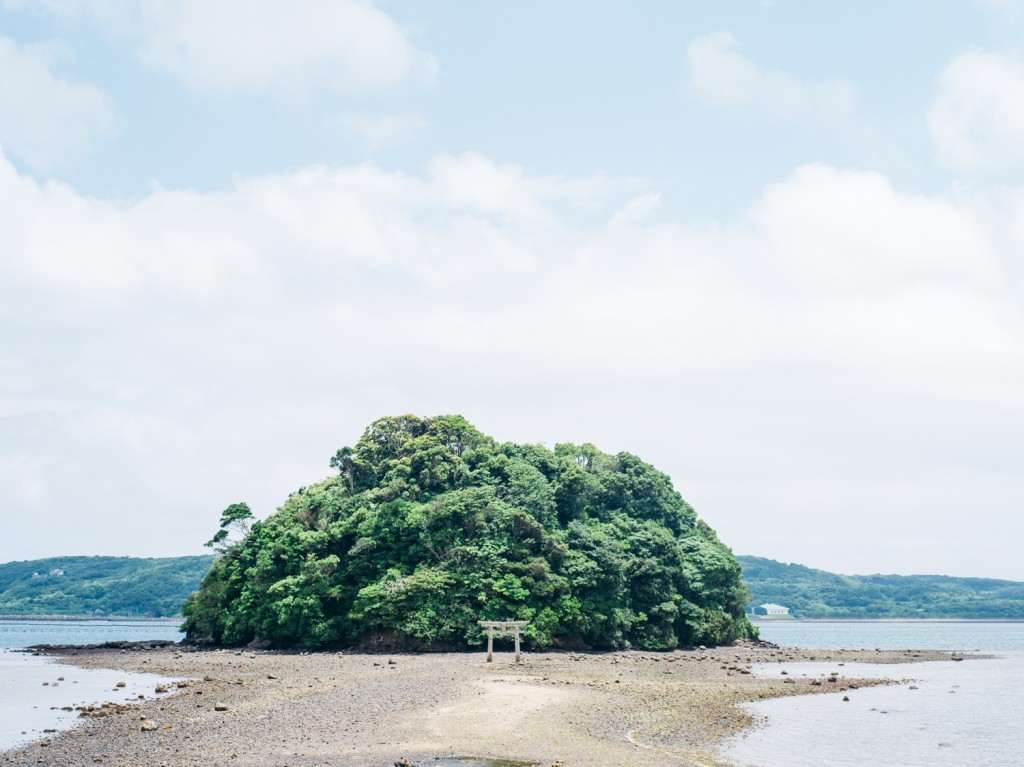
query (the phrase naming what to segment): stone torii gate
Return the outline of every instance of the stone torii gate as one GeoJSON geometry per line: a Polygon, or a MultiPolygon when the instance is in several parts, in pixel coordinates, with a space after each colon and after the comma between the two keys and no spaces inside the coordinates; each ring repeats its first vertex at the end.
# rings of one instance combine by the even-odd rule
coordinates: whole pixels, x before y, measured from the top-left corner
{"type": "Polygon", "coordinates": [[[530,621],[483,621],[481,620],[477,623],[487,632],[487,663],[493,662],[493,636],[513,635],[515,644],[515,662],[520,663],[520,630],[525,626],[529,625],[530,621]]]}

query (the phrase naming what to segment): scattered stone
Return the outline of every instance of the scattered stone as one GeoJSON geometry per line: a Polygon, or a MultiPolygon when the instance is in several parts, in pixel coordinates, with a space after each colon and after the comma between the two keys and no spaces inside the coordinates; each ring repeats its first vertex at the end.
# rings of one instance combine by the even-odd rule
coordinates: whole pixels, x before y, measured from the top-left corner
{"type": "Polygon", "coordinates": [[[141,722],[140,730],[144,732],[156,731],[158,728],[157,724],[152,720],[146,719],[141,722]]]}
{"type": "Polygon", "coordinates": [[[228,706],[222,703],[216,703],[214,706],[214,711],[222,712],[228,710],[228,706]]]}

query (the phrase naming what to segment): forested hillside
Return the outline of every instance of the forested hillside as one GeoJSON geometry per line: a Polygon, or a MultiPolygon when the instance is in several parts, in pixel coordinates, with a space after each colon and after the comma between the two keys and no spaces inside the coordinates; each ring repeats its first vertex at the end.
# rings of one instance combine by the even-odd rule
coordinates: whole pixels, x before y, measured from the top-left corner
{"type": "Polygon", "coordinates": [[[354,447],[341,448],[330,462],[337,474],[290,496],[278,512],[264,521],[251,521],[247,505],[237,503],[226,509],[212,543],[222,550],[201,587],[184,608],[189,638],[233,645],[258,640],[278,646],[345,646],[382,633],[415,643],[464,647],[481,639],[477,620],[528,620],[526,643],[534,647],[563,643],[601,647],[671,648],[680,645],[727,642],[753,632],[742,608],[748,599],[735,558],[675,490],[668,477],[630,453],[605,454],[591,445],[559,444],[552,451],[541,445],[498,443],[458,416],[427,418],[404,416],[374,421],[354,447]],[[232,528],[245,537],[231,542],[232,528]]]}
{"type": "Polygon", "coordinates": [[[787,564],[754,556],[739,556],[745,581],[753,597],[751,604],[776,603],[790,608],[795,618],[901,618],[1024,619],[1024,583],[991,579],[954,577],[931,575],[840,575],[795,564],[787,564]]]}
{"type": "Polygon", "coordinates": [[[124,615],[163,617],[178,615],[187,595],[197,588],[213,560],[212,555],[157,559],[96,556],[89,557],[69,556],[0,564],[0,615],[124,615]]]}

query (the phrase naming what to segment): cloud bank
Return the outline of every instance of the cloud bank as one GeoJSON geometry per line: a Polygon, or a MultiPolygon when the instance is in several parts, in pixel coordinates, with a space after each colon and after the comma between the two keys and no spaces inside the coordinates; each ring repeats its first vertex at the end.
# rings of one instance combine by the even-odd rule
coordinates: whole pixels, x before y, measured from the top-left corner
{"type": "Polygon", "coordinates": [[[1020,385],[1024,380],[1019,253],[1024,252],[1024,195],[922,196],[899,191],[881,174],[810,164],[765,189],[740,217],[718,222],[657,220],[658,193],[602,177],[550,177],[471,153],[438,156],[418,175],[389,171],[372,164],[241,178],[217,193],[157,188],[141,200],[93,200],[58,182],[38,183],[0,159],[0,303],[5,332],[0,365],[0,506],[10,510],[19,551],[0,552],[0,559],[56,552],[24,548],[39,514],[72,533],[80,551],[110,551],[106,541],[134,532],[170,555],[207,539],[223,506],[244,499],[265,514],[289,491],[327,474],[327,457],[382,414],[460,412],[487,432],[515,441],[592,441],[604,449],[634,451],[670,473],[683,493],[738,551],[786,557],[819,549],[822,565],[1024,576],[1013,569],[1012,542],[1022,534],[1013,503],[1024,489],[1017,467],[1008,464],[1024,422],[1020,385]],[[928,536],[931,527],[958,528],[957,536],[928,536]]]}

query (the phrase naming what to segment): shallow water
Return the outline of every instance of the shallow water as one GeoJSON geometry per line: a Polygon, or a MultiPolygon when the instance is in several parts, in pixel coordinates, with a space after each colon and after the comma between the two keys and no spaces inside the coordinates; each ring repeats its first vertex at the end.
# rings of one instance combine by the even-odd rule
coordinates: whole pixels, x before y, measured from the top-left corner
{"type": "Polygon", "coordinates": [[[767,726],[730,741],[722,755],[737,764],[764,767],[860,767],[866,764],[916,767],[1018,767],[1022,764],[1018,731],[1024,716],[1024,623],[822,623],[804,624],[792,622],[764,626],[761,637],[780,644],[827,648],[901,648],[979,650],[997,655],[994,659],[890,665],[818,663],[756,666],[755,673],[779,677],[783,668],[791,675],[816,676],[836,671],[845,676],[868,676],[914,680],[897,686],[867,688],[827,694],[791,697],[749,704],[747,710],[767,720],[767,726]]]}
{"type": "Polygon", "coordinates": [[[93,705],[109,701],[120,703],[137,702],[140,696],[154,697],[156,685],[169,681],[156,675],[127,673],[119,671],[85,669],[56,663],[45,657],[0,649],[0,752],[19,744],[43,738],[43,729],[67,729],[79,722],[77,711],[61,711],[60,707],[93,705]],[[123,681],[126,687],[119,688],[114,685],[123,681]]]}
{"type": "Polygon", "coordinates": [[[452,758],[440,759],[430,763],[431,767],[533,767],[541,763],[535,762],[486,758],[478,757],[456,757],[452,758]]]}

